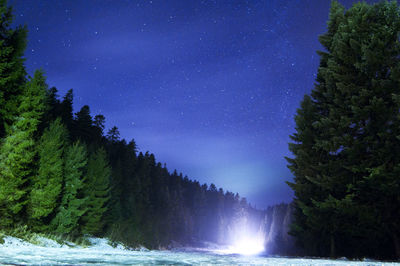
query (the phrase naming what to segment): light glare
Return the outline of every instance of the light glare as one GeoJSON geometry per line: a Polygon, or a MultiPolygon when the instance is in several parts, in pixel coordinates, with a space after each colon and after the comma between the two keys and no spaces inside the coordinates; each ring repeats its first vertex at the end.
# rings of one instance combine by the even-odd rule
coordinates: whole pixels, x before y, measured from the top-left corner
{"type": "Polygon", "coordinates": [[[247,238],[243,238],[238,240],[230,247],[226,250],[226,253],[235,254],[250,255],[254,255],[262,253],[264,250],[264,242],[261,240],[256,238],[254,239],[247,238]]]}

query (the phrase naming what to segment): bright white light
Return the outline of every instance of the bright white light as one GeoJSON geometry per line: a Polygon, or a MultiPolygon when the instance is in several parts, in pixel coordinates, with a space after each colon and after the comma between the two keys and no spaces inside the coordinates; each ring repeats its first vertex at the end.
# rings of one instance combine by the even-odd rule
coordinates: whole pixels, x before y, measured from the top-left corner
{"type": "Polygon", "coordinates": [[[253,239],[247,238],[243,238],[236,241],[233,246],[229,247],[226,251],[228,253],[234,254],[251,255],[255,255],[263,252],[264,250],[264,243],[265,242],[260,239],[255,238],[253,239]]]}

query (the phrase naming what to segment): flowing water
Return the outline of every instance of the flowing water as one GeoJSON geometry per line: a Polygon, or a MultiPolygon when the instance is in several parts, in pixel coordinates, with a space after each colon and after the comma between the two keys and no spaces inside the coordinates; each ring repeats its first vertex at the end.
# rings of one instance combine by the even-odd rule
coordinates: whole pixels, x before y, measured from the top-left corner
{"type": "Polygon", "coordinates": [[[105,239],[91,239],[93,245],[87,248],[79,247],[72,247],[65,245],[60,245],[53,241],[46,239],[39,239],[40,245],[35,245],[10,237],[5,237],[5,243],[0,245],[0,264],[5,265],[110,265],[394,265],[397,263],[387,263],[371,261],[365,261],[357,262],[345,260],[308,259],[304,258],[292,258],[257,256],[245,256],[237,254],[232,254],[219,250],[205,250],[195,249],[183,251],[151,251],[143,250],[139,251],[127,250],[120,246],[114,248],[109,245],[105,239]]]}

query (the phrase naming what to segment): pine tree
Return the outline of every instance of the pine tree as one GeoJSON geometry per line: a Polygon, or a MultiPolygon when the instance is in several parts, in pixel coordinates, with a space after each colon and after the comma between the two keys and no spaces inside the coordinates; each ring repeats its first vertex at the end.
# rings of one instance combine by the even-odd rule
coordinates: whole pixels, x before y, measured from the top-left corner
{"type": "Polygon", "coordinates": [[[108,132],[106,136],[108,140],[112,143],[115,143],[119,141],[120,139],[120,133],[117,127],[115,126],[111,128],[108,132]]]}
{"type": "Polygon", "coordinates": [[[100,232],[104,225],[102,219],[103,215],[107,209],[106,205],[110,198],[109,193],[110,189],[109,182],[111,173],[111,169],[108,164],[107,155],[103,148],[100,148],[89,156],[89,157],[85,179],[84,188],[84,194],[87,199],[84,205],[88,212],[82,217],[83,225],[82,232],[85,233],[94,235],[100,232]]]}
{"type": "Polygon", "coordinates": [[[316,121],[316,108],[311,98],[307,94],[301,103],[301,107],[298,111],[295,119],[296,125],[296,133],[290,138],[295,142],[289,144],[289,148],[296,157],[295,159],[287,158],[289,164],[289,168],[294,175],[294,183],[288,183],[295,192],[295,198],[294,200],[296,208],[294,215],[296,218],[296,223],[292,225],[292,234],[296,234],[299,247],[306,248],[310,254],[320,254],[319,250],[322,245],[320,242],[324,240],[319,231],[321,226],[325,226],[325,222],[312,224],[307,222],[307,216],[303,213],[310,213],[308,206],[312,206],[312,200],[320,200],[324,198],[327,192],[322,184],[323,180],[317,170],[321,160],[327,161],[320,152],[316,154],[315,145],[316,131],[313,126],[316,121]]]}
{"type": "Polygon", "coordinates": [[[66,125],[70,133],[71,132],[73,131],[73,91],[74,90],[70,89],[63,98],[62,102],[60,104],[60,115],[62,119],[63,124],[66,125]]]}
{"type": "Polygon", "coordinates": [[[26,47],[27,31],[26,27],[11,28],[13,17],[12,12],[12,8],[7,6],[7,0],[0,0],[0,138],[4,136],[6,127],[12,124],[17,114],[17,108],[19,104],[19,97],[22,93],[23,87],[25,83],[26,72],[23,63],[24,63],[23,54],[26,47]]]}
{"type": "Polygon", "coordinates": [[[288,184],[294,189],[296,206],[295,221],[292,231],[308,252],[318,255],[361,257],[368,256],[389,258],[394,256],[400,258],[400,246],[399,239],[400,231],[398,213],[400,204],[398,171],[400,164],[399,114],[400,60],[400,46],[398,38],[400,31],[400,15],[396,2],[383,2],[372,5],[358,3],[346,11],[336,2],[332,2],[328,32],[318,38],[326,50],[319,53],[321,57],[315,88],[310,97],[306,96],[296,116],[297,132],[291,137],[295,142],[289,146],[295,157],[289,160],[289,167],[295,176],[294,182],[288,184]]]}
{"type": "Polygon", "coordinates": [[[105,118],[104,116],[100,114],[101,115],[96,115],[93,120],[92,133],[92,142],[98,143],[102,142],[103,138],[104,131],[105,125],[105,118]]]}
{"type": "Polygon", "coordinates": [[[47,97],[46,98],[46,110],[41,123],[39,127],[39,133],[43,133],[44,129],[48,127],[52,121],[56,120],[60,115],[59,108],[60,110],[60,102],[57,94],[58,90],[54,87],[48,89],[46,93],[47,97]]]}
{"type": "Polygon", "coordinates": [[[83,191],[84,171],[87,165],[87,152],[85,146],[77,141],[66,149],[64,159],[64,187],[60,206],[55,217],[51,222],[51,227],[55,232],[64,233],[77,233],[79,228],[79,220],[83,214],[88,210],[85,207],[85,201],[88,199],[83,197],[83,191]]]}
{"type": "Polygon", "coordinates": [[[74,134],[76,138],[80,139],[86,143],[90,143],[93,137],[92,130],[92,125],[93,123],[92,118],[90,114],[90,110],[89,106],[85,105],[80,109],[81,110],[74,115],[76,116],[75,123],[75,127],[74,134]]]}
{"type": "Polygon", "coordinates": [[[62,188],[64,161],[63,163],[64,150],[68,134],[64,125],[62,124],[60,119],[57,119],[45,130],[41,138],[38,146],[39,166],[37,175],[32,178],[32,189],[30,194],[29,211],[32,224],[37,230],[43,230],[48,225],[50,216],[55,210],[59,203],[62,188]]]}
{"type": "Polygon", "coordinates": [[[27,201],[26,195],[29,189],[28,185],[30,180],[35,176],[35,158],[36,154],[35,145],[35,135],[42,115],[45,109],[46,90],[47,86],[42,72],[36,71],[34,77],[27,83],[20,101],[21,103],[17,110],[18,115],[12,125],[9,129],[0,149],[0,226],[6,227],[11,226],[14,222],[19,221],[23,218],[21,212],[27,201]]]}

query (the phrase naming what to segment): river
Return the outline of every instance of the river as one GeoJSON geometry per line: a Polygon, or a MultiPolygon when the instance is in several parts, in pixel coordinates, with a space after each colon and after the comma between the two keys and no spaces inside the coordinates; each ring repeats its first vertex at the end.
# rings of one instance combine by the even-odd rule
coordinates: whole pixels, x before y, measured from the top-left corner
{"type": "Polygon", "coordinates": [[[231,254],[218,250],[205,250],[195,249],[183,251],[153,251],[143,250],[139,251],[131,250],[127,250],[120,246],[114,248],[107,244],[106,239],[94,239],[92,246],[84,248],[82,247],[71,247],[64,245],[60,245],[55,242],[50,240],[42,239],[40,245],[34,245],[15,238],[5,237],[5,243],[0,245],[0,263],[3,265],[108,265],[395,265],[396,263],[386,263],[375,261],[359,261],[337,260],[302,258],[271,257],[259,255],[247,256],[236,254],[231,254]]]}

